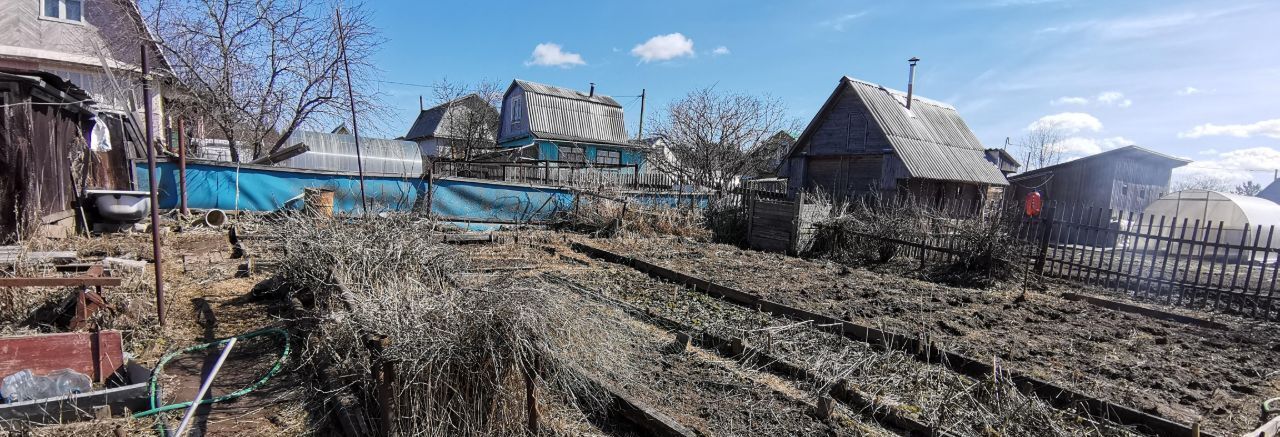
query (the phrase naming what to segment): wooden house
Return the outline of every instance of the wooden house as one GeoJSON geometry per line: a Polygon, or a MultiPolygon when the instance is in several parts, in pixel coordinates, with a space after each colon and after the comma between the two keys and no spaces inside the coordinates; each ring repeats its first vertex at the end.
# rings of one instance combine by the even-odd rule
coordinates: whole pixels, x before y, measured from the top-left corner
{"type": "Polygon", "coordinates": [[[594,87],[587,93],[574,90],[515,79],[504,95],[498,134],[498,146],[504,148],[523,148],[523,155],[545,161],[557,161],[569,164],[612,167],[627,165],[642,166],[647,153],[652,148],[631,142],[626,133],[622,107],[614,98],[594,93],[594,87]]]}
{"type": "Polygon", "coordinates": [[[886,195],[908,195],[920,201],[981,201],[1000,197],[1002,189],[1008,184],[1000,169],[986,160],[984,148],[953,107],[914,95],[908,105],[907,93],[844,76],[816,115],[786,154],[778,168],[778,176],[788,178],[788,191],[793,194],[802,191],[820,190],[838,197],[856,196],[878,191],[886,195]]]}
{"type": "Polygon", "coordinates": [[[1120,211],[1141,211],[1168,192],[1172,169],[1189,164],[1190,160],[1174,157],[1140,147],[1131,145],[1066,162],[1010,176],[1011,192],[1014,199],[1021,199],[1031,192],[1039,191],[1047,205],[1055,203],[1066,206],[1102,208],[1120,211]]]}
{"type": "MultiPolygon", "coordinates": [[[[141,71],[140,46],[147,43],[152,69],[159,71],[168,69],[155,44],[151,42],[135,1],[54,0],[0,0],[0,67],[23,70],[53,73],[88,93],[96,103],[97,110],[124,113],[129,108],[128,99],[141,94],[137,79],[141,71]],[[108,68],[115,77],[114,83],[107,73],[108,68]]],[[[157,135],[162,137],[165,109],[164,101],[168,88],[164,80],[153,84],[153,109],[157,135]]]]}
{"type": "Polygon", "coordinates": [[[499,119],[499,112],[481,97],[475,94],[470,94],[421,111],[404,139],[417,143],[423,157],[445,157],[455,159],[466,159],[471,157],[473,151],[493,148],[496,142],[494,129],[499,119]]]}
{"type": "Polygon", "coordinates": [[[1006,149],[996,149],[992,148],[985,151],[985,158],[999,169],[1006,176],[1017,172],[1021,165],[1006,149]]]}

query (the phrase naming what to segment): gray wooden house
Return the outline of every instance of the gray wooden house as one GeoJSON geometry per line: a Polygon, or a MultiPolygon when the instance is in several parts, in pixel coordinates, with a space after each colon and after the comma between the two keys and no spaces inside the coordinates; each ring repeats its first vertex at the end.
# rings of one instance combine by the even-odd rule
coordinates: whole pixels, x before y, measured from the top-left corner
{"type": "Polygon", "coordinates": [[[1280,178],[1278,178],[1270,183],[1254,196],[1269,200],[1276,203],[1280,203],[1280,178]]]}
{"type": "Polygon", "coordinates": [[[483,149],[492,149],[496,144],[495,131],[499,118],[498,110],[476,94],[470,94],[421,111],[404,139],[417,143],[423,156],[430,157],[445,157],[457,159],[467,159],[472,151],[479,151],[483,149]]]}
{"type": "Polygon", "coordinates": [[[784,157],[778,169],[779,176],[788,178],[788,192],[820,190],[838,197],[856,196],[878,191],[887,195],[909,195],[920,201],[982,201],[1000,197],[1008,183],[998,167],[987,161],[984,147],[952,106],[914,95],[908,104],[907,93],[844,76],[836,88],[784,157]]]}
{"type": "Polygon", "coordinates": [[[1022,199],[1030,192],[1040,192],[1046,205],[1057,204],[1082,208],[1101,208],[1119,211],[1141,211],[1168,192],[1172,169],[1189,164],[1190,160],[1179,158],[1131,145],[1066,162],[1014,175],[1009,177],[1012,199],[1022,199]]]}

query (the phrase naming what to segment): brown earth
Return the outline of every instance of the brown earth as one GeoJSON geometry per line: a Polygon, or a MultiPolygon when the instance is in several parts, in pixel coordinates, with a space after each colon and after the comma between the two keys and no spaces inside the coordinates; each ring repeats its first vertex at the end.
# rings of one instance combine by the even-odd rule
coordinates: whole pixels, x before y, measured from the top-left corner
{"type": "Polygon", "coordinates": [[[954,287],[823,262],[739,249],[728,245],[695,243],[683,238],[592,240],[593,244],[650,261],[779,302],[902,333],[928,333],[952,348],[978,358],[997,357],[1008,367],[1102,398],[1186,423],[1202,422],[1207,430],[1225,435],[1247,432],[1258,426],[1259,405],[1265,399],[1280,396],[1280,340],[1276,325],[1218,316],[1230,329],[1214,330],[1107,309],[1058,297],[1061,285],[1051,286],[1049,291],[1029,291],[1025,301],[1018,302],[1022,291],[1017,285],[980,290],[954,287]]]}

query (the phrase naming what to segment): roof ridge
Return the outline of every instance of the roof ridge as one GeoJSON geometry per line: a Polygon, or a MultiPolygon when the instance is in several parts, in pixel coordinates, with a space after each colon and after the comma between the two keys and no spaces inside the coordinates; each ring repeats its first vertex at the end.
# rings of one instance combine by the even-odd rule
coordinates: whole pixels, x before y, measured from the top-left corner
{"type": "MultiPolygon", "coordinates": [[[[871,82],[851,77],[846,75],[844,79],[865,85],[878,88],[892,95],[902,97],[905,103],[906,92],[871,82]]],[[[924,97],[913,93],[913,100],[922,103],[958,112],[957,108],[949,104],[936,100],[924,97]]]]}

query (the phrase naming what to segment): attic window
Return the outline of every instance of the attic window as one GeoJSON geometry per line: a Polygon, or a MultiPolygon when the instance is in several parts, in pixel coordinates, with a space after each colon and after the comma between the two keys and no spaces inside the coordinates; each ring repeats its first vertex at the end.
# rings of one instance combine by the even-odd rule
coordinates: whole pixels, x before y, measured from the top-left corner
{"type": "Polygon", "coordinates": [[[41,0],[42,6],[42,18],[62,20],[79,23],[83,22],[83,0],[41,0]]]}
{"type": "Polygon", "coordinates": [[[1128,186],[1127,184],[1123,184],[1121,188],[1121,194],[1123,195],[1127,195],[1128,193],[1128,186]]]}

